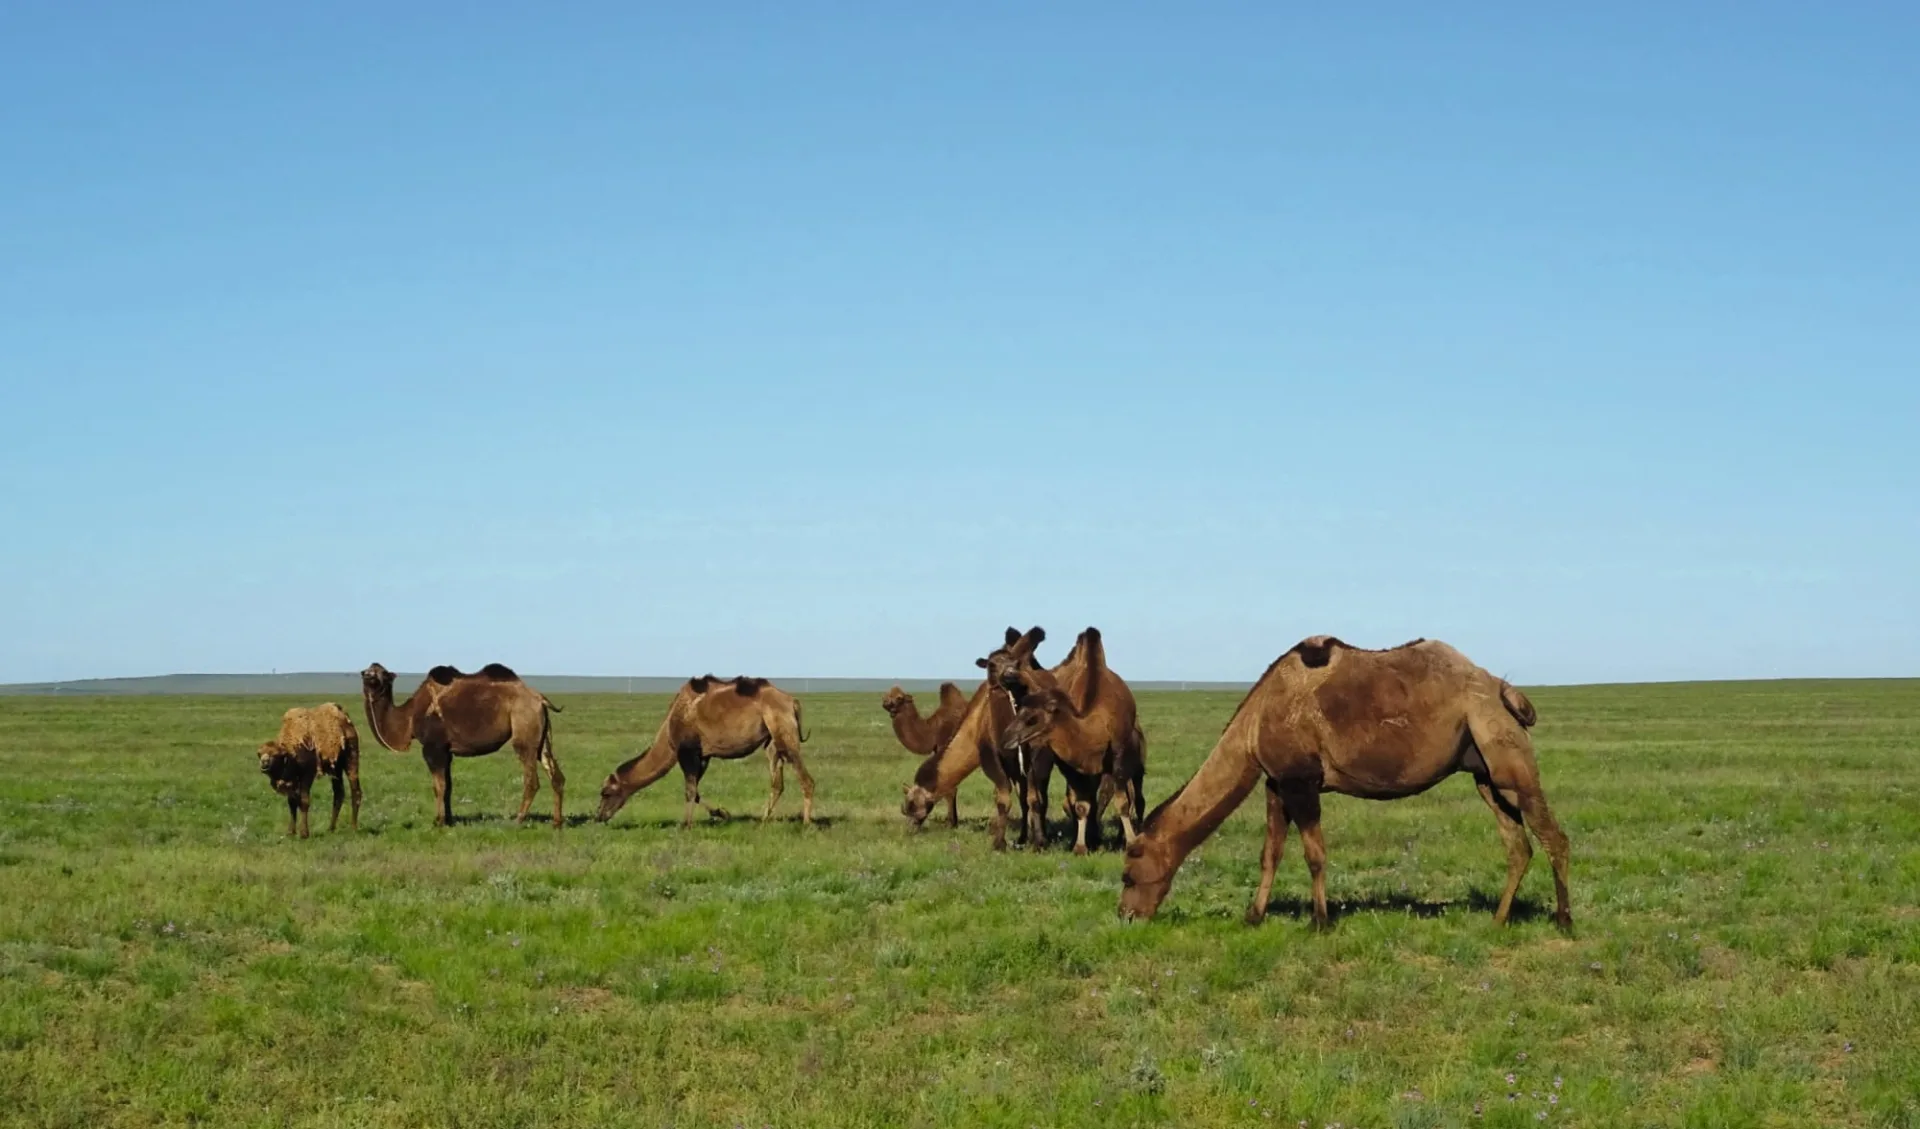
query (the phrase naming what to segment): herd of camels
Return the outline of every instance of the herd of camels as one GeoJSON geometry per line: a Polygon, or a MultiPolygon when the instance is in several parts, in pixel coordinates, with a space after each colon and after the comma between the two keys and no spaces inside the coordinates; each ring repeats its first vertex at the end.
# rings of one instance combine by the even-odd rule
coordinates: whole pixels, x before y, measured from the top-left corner
{"type": "MultiPolygon", "coordinates": [[[[1554,875],[1556,925],[1569,929],[1568,841],[1545,801],[1529,731],[1537,717],[1527,696],[1441,641],[1417,640],[1386,650],[1363,650],[1326,635],[1305,639],[1276,659],[1244,698],[1198,771],[1149,815],[1144,796],[1146,742],[1129,685],[1107,666],[1101,633],[1088,627],[1061,663],[1043,668],[1034,656],[1046,633],[1037,626],[1024,633],[1008,627],[1002,645],[976,663],[986,674],[970,697],[943,683],[938,707],[923,716],[911,695],[893,687],[880,700],[902,745],[925,759],[904,791],[902,810],[914,830],[944,801],[949,824],[958,826],[956,788],[977,768],[993,785],[996,809],[989,825],[993,848],[1003,850],[1017,803],[1019,843],[1044,848],[1049,782],[1058,768],[1077,855],[1099,847],[1102,815],[1115,800],[1125,846],[1120,913],[1128,919],[1153,917],[1184,860],[1260,785],[1265,783],[1267,819],[1259,882],[1246,920],[1262,921],[1290,824],[1298,830],[1311,881],[1314,923],[1328,924],[1319,797],[1326,792],[1385,801],[1415,795],[1457,772],[1469,773],[1496,821],[1509,860],[1506,882],[1493,917],[1504,925],[1533,854],[1529,831],[1546,848],[1554,875]]],[[[552,791],[554,827],[563,827],[564,776],[552,750],[550,714],[561,708],[498,663],[468,675],[448,666],[434,667],[404,704],[393,701],[394,674],[376,663],[362,673],[365,714],[379,744],[398,753],[419,742],[434,785],[436,826],[452,824],[452,761],[513,746],[523,766],[523,794],[516,820],[525,821],[544,769],[552,791]]],[[[597,821],[612,819],[631,796],[679,766],[685,785],[684,827],[700,806],[719,819],[727,814],[701,800],[700,783],[709,761],[767,752],[771,787],[762,819],[770,818],[782,796],[787,765],[800,780],[803,821],[813,823],[814,782],[801,759],[802,707],[795,698],[763,679],[706,676],[681,685],[649,749],[618,766],[602,784],[597,821]]],[[[344,709],[332,703],[286,712],[277,738],[259,747],[260,769],[288,802],[290,835],[307,836],[311,787],[324,775],[333,783],[333,829],[349,791],[355,830],[360,806],[357,733],[344,709]]]]}

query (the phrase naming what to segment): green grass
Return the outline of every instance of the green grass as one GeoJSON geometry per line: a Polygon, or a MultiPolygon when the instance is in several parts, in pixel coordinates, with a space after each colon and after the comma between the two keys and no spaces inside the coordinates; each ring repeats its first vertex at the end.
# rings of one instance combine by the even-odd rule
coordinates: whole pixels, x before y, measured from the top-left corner
{"type": "MultiPolygon", "coordinates": [[[[1505,862],[1494,824],[1465,778],[1395,804],[1328,799],[1329,894],[1343,909],[1331,933],[1312,933],[1297,905],[1307,886],[1295,841],[1276,884],[1277,915],[1257,929],[1239,921],[1258,872],[1258,796],[1184,868],[1159,919],[1129,926],[1117,921],[1118,857],[988,852],[988,792],[976,777],[962,793],[963,830],[906,836],[896,805],[916,760],[895,746],[873,695],[808,698],[809,757],[827,827],[803,831],[792,780],[776,826],[740,819],[681,832],[678,773],[633,800],[612,825],[511,827],[519,765],[507,754],[456,765],[458,828],[433,830],[425,768],[366,742],[364,832],[327,834],[322,801],[308,842],[284,840],[284,806],[255,771],[253,751],[291,702],[264,698],[0,699],[0,1123],[30,1125],[734,1126],[1540,1125],[1718,1126],[1920,1125],[1920,682],[1582,688],[1533,691],[1547,794],[1572,838],[1576,936],[1563,939],[1543,917],[1551,886],[1542,854],[1523,889],[1527,916],[1505,931],[1488,921],[1505,862]]],[[[572,780],[570,813],[590,814],[600,779],[655,729],[664,698],[564,698],[555,747],[572,780]]],[[[1143,694],[1151,800],[1162,798],[1205,755],[1236,695],[1143,694]]],[[[736,813],[757,812],[767,781],[759,759],[715,764],[706,793],[736,813]]]]}

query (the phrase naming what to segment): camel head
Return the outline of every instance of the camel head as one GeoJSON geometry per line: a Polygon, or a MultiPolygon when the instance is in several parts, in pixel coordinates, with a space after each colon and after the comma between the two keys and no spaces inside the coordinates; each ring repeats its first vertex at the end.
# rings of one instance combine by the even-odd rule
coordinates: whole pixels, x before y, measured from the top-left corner
{"type": "Polygon", "coordinates": [[[1036,625],[1023,634],[1011,627],[1006,628],[1005,643],[985,657],[976,660],[976,665],[985,670],[990,681],[1004,685],[1008,677],[1016,672],[1038,669],[1032,654],[1046,637],[1045,630],[1036,625]]]}
{"type": "Polygon", "coordinates": [[[1047,736],[1062,717],[1070,713],[1071,707],[1066,694],[1056,688],[1034,689],[1023,693],[1008,687],[1018,705],[1013,721],[1004,734],[1002,748],[1010,750],[1020,746],[1045,745],[1047,736]]]}
{"type": "Polygon", "coordinates": [[[918,784],[903,784],[903,797],[902,812],[909,821],[911,830],[918,832],[935,805],[936,797],[932,791],[918,784]]]}
{"type": "Polygon", "coordinates": [[[632,793],[621,784],[618,774],[609,774],[600,791],[601,803],[595,817],[596,822],[608,822],[624,805],[632,793]]]}
{"type": "Polygon", "coordinates": [[[363,690],[370,694],[390,697],[394,681],[394,674],[376,662],[361,672],[363,690]]]}
{"type": "Polygon", "coordinates": [[[269,741],[260,745],[258,750],[259,770],[263,773],[271,776],[287,754],[277,743],[269,741]]]}
{"type": "Polygon", "coordinates": [[[885,692],[881,700],[881,705],[884,710],[891,715],[897,715],[904,710],[909,710],[913,708],[914,702],[913,697],[896,685],[885,692]]]}
{"type": "Polygon", "coordinates": [[[1144,833],[1126,848],[1118,913],[1123,920],[1150,919],[1170,889],[1174,869],[1156,843],[1144,833]]]}

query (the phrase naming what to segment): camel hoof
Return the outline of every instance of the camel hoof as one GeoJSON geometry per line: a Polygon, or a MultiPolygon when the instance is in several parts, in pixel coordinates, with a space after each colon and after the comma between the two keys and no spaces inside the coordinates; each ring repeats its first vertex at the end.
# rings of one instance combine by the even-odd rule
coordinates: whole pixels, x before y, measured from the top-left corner
{"type": "Polygon", "coordinates": [[[710,810],[710,819],[717,821],[724,821],[731,818],[729,813],[725,809],[715,808],[710,810]]]}
{"type": "Polygon", "coordinates": [[[1554,922],[1559,931],[1566,934],[1571,934],[1573,930],[1573,925],[1570,913],[1564,912],[1557,912],[1554,917],[1554,922]]]}
{"type": "Polygon", "coordinates": [[[1078,857],[1085,857],[1088,853],[1088,848],[1083,844],[1076,844],[1073,849],[1073,854],[1078,857]]]}
{"type": "Polygon", "coordinates": [[[1248,926],[1258,926],[1264,923],[1267,913],[1264,906],[1252,905],[1247,909],[1244,920],[1248,926]]]}

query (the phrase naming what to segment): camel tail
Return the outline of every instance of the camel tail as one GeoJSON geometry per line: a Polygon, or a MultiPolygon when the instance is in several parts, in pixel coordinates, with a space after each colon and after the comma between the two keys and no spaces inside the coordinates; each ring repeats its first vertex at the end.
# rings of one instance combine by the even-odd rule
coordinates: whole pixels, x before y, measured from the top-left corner
{"type": "Polygon", "coordinates": [[[810,739],[810,733],[802,727],[803,708],[799,700],[794,701],[794,719],[799,740],[804,743],[810,739]]]}
{"type": "Polygon", "coordinates": [[[544,707],[556,713],[563,712],[562,707],[542,694],[541,697],[544,707]]]}
{"type": "Polygon", "coordinates": [[[1537,713],[1532,703],[1522,691],[1503,680],[1501,684],[1500,696],[1502,703],[1511,715],[1525,728],[1532,728],[1537,723],[1537,713]]]}

